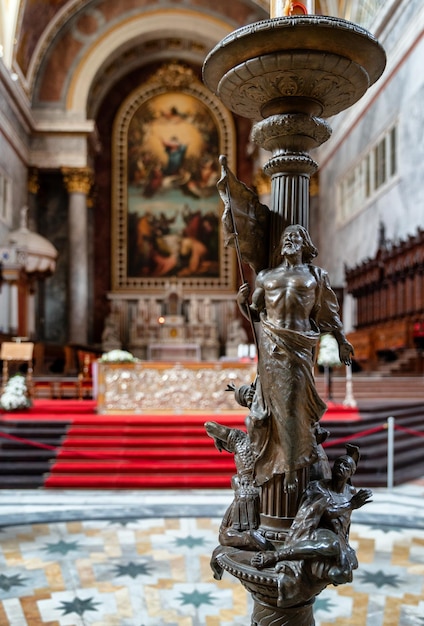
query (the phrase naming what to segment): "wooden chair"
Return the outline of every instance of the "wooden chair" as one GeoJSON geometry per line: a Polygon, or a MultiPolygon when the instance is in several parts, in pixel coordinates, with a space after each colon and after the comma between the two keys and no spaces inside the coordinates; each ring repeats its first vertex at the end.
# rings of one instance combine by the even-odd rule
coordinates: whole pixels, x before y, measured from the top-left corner
{"type": "MultiPolygon", "coordinates": [[[[73,351],[76,355],[77,367],[78,372],[76,377],[71,377],[65,380],[63,378],[58,385],[59,393],[59,397],[62,398],[64,394],[75,396],[80,400],[85,399],[92,398],[93,390],[92,363],[97,359],[99,355],[93,351],[77,349],[76,347],[71,347],[73,351]]],[[[70,349],[68,354],[71,354],[70,349]]]]}
{"type": "Polygon", "coordinates": [[[37,399],[37,397],[53,399],[54,395],[54,385],[52,381],[44,378],[33,378],[32,389],[33,397],[37,399]]]}
{"type": "Polygon", "coordinates": [[[2,377],[2,392],[10,377],[10,367],[11,363],[15,363],[16,365],[23,364],[27,364],[27,369],[24,373],[29,397],[32,397],[33,393],[33,357],[34,343],[30,342],[6,342],[1,343],[0,358],[3,362],[2,377]]]}
{"type": "Polygon", "coordinates": [[[78,350],[78,361],[80,367],[78,377],[78,399],[92,398],[93,394],[93,376],[92,369],[93,363],[98,359],[98,355],[92,352],[78,350]]]}

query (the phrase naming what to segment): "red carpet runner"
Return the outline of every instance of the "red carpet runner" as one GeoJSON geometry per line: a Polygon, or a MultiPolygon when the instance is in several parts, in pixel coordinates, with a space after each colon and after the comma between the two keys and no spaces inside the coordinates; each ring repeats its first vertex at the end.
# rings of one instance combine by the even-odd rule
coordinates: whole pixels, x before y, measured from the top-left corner
{"type": "MultiPolygon", "coordinates": [[[[230,488],[232,475],[235,471],[233,456],[225,451],[221,453],[215,448],[213,440],[207,436],[204,426],[205,421],[214,421],[236,428],[244,428],[244,420],[247,413],[170,415],[99,415],[95,413],[96,405],[95,401],[52,400],[36,400],[29,412],[2,414],[2,424],[11,423],[51,422],[64,424],[66,433],[51,463],[50,470],[43,480],[46,488],[116,488],[133,489],[166,488],[230,488]]],[[[330,406],[325,418],[355,420],[360,419],[356,410],[330,406]]]]}

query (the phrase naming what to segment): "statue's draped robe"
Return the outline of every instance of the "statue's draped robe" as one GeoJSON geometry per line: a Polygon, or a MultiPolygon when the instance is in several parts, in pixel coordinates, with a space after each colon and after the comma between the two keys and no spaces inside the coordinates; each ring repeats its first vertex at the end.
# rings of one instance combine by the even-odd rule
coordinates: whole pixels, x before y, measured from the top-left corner
{"type": "Polygon", "coordinates": [[[313,374],[314,356],[318,347],[319,334],[342,330],[336,297],[330,286],[326,272],[320,268],[310,264],[309,268],[317,282],[315,305],[311,315],[312,330],[306,333],[276,327],[268,321],[266,311],[261,311],[261,330],[259,340],[258,374],[255,397],[250,412],[248,423],[249,434],[253,448],[258,455],[255,466],[255,482],[260,485],[271,479],[274,474],[288,474],[314,463],[318,457],[315,429],[327,407],[316,391],[313,374]]]}

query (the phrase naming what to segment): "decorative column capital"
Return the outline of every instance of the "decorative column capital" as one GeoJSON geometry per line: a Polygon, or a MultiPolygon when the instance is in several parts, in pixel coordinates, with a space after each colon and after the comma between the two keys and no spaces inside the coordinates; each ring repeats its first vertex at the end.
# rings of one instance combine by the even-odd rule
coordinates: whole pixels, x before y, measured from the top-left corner
{"type": "Polygon", "coordinates": [[[256,190],[259,196],[269,195],[271,192],[271,180],[269,176],[264,173],[263,169],[255,171],[253,178],[253,183],[256,190]]]}
{"type": "Polygon", "coordinates": [[[310,177],[310,193],[311,197],[314,197],[319,196],[320,182],[319,177],[317,173],[316,173],[310,177]]]}
{"type": "Polygon", "coordinates": [[[38,170],[35,168],[31,168],[28,172],[28,192],[33,195],[37,195],[37,194],[39,190],[39,183],[38,170]]]}
{"type": "Polygon", "coordinates": [[[87,167],[83,168],[67,168],[65,167],[61,169],[63,176],[65,185],[68,193],[81,193],[87,195],[89,194],[93,181],[93,173],[91,169],[87,167]]]}

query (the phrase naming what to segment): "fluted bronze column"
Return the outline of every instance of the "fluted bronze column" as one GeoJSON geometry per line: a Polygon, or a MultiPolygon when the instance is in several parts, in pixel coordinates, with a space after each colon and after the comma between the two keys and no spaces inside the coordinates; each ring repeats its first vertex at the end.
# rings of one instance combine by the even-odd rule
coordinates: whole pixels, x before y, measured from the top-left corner
{"type": "Polygon", "coordinates": [[[229,109],[253,121],[252,140],[261,147],[272,152],[272,156],[263,169],[271,178],[271,216],[269,248],[271,256],[285,226],[298,223],[309,229],[309,181],[318,166],[308,153],[329,139],[332,130],[325,120],[354,104],[380,76],[385,66],[385,54],[376,40],[366,31],[352,23],[332,17],[298,15],[291,17],[277,17],[243,27],[225,37],[208,55],[203,66],[203,78],[206,85],[218,96],[229,109]]]}
{"type": "Polygon", "coordinates": [[[331,132],[329,125],[322,119],[302,113],[285,113],[275,114],[255,124],[252,130],[252,140],[261,147],[272,152],[272,156],[264,166],[263,170],[271,179],[271,216],[269,248],[272,252],[278,244],[282,229],[287,225],[297,223],[309,229],[309,189],[310,177],[316,172],[318,165],[308,153],[310,149],[317,147],[329,139],[331,132]]]}

